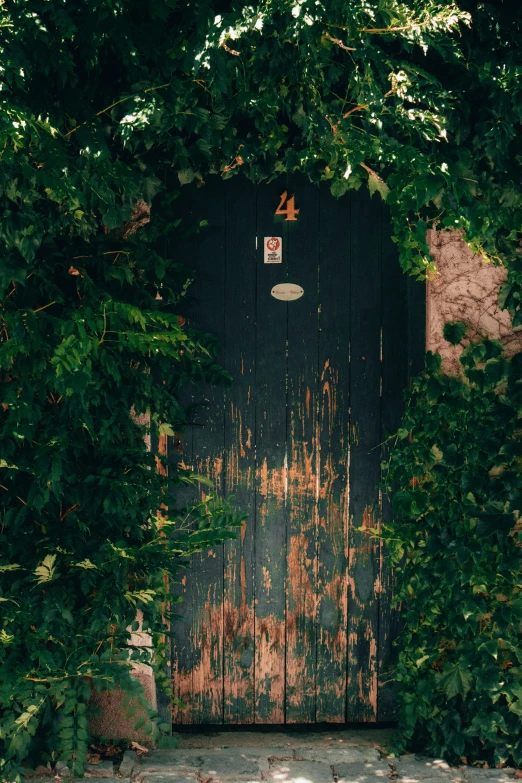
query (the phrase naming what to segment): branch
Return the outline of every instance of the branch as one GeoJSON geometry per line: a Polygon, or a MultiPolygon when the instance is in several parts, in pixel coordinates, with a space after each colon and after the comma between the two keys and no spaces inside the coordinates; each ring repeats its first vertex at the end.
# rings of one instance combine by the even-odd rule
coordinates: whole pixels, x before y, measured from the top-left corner
{"type": "Polygon", "coordinates": [[[51,306],[56,303],[56,300],[53,300],[53,301],[45,305],[40,307],[35,310],[33,310],[33,313],[37,313],[51,306]]]}
{"type": "Polygon", "coordinates": [[[326,31],[325,36],[326,38],[334,43],[344,50],[347,51],[356,51],[356,49],[354,48],[348,47],[339,39],[335,38],[328,33],[326,31]]]}
{"type": "Polygon", "coordinates": [[[205,83],[203,80],[197,79],[193,79],[192,81],[194,82],[204,89],[206,92],[210,92],[209,91],[205,85],[205,83]]]}
{"type": "Polygon", "coordinates": [[[377,173],[364,163],[360,163],[360,166],[364,168],[368,173],[374,176],[378,179],[381,179],[377,173]]]}
{"type": "Polygon", "coordinates": [[[369,105],[363,104],[361,104],[356,106],[343,115],[343,118],[347,118],[349,116],[353,113],[360,110],[364,110],[369,108],[369,105]]]}
{"type": "Polygon", "coordinates": [[[407,25],[394,27],[380,28],[358,28],[358,32],[373,34],[386,34],[395,32],[406,31],[413,29],[417,27],[424,27],[428,25],[434,19],[428,19],[424,22],[418,21],[410,21],[407,25]]]}
{"type": "Polygon", "coordinates": [[[361,32],[371,34],[386,34],[394,32],[405,31],[413,29],[414,27],[425,26],[427,22],[425,23],[412,24],[405,26],[398,27],[380,28],[358,28],[358,32],[361,32]]]}
{"type": "Polygon", "coordinates": [[[235,56],[240,56],[240,52],[236,50],[231,49],[227,44],[223,42],[221,45],[227,52],[235,56]]]}
{"type": "MultiPolygon", "coordinates": [[[[97,117],[113,108],[118,105],[132,98],[139,96],[142,92],[140,92],[127,96],[115,102],[101,110],[94,115],[97,117]]],[[[150,87],[145,89],[143,93],[146,93],[164,88],[170,86],[170,82],[165,84],[154,87],[150,87]]],[[[63,138],[66,138],[88,122],[88,119],[64,134],[63,138]]]]}

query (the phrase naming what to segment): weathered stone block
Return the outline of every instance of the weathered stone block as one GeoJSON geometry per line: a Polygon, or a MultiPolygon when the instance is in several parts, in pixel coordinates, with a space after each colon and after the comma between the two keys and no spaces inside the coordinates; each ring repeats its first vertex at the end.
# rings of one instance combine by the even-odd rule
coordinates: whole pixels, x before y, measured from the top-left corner
{"type": "Polygon", "coordinates": [[[162,772],[150,772],[140,776],[139,779],[142,783],[196,783],[197,779],[197,772],[192,772],[170,771],[166,769],[162,772]]]}
{"type": "Polygon", "coordinates": [[[257,750],[253,753],[248,751],[244,752],[238,752],[239,748],[232,750],[226,750],[219,752],[207,752],[202,754],[201,773],[202,779],[209,778],[223,780],[232,778],[238,780],[243,779],[252,780],[261,778],[261,770],[260,763],[262,760],[257,750]]]}
{"type": "Polygon", "coordinates": [[[464,779],[464,774],[461,768],[451,768],[448,763],[440,759],[435,759],[421,756],[407,755],[393,761],[393,765],[397,771],[399,778],[405,782],[421,780],[427,783],[428,780],[437,780],[444,779],[459,780],[464,779]]]}
{"type": "Polygon", "coordinates": [[[114,763],[109,760],[104,760],[97,764],[87,764],[85,768],[85,775],[90,777],[105,778],[114,778],[115,774],[114,763]]]}
{"type": "Polygon", "coordinates": [[[323,762],[313,761],[291,761],[287,762],[276,762],[271,764],[269,773],[266,777],[274,783],[333,783],[334,779],[333,771],[329,765],[323,762]]]}
{"type": "Polygon", "coordinates": [[[374,761],[378,761],[380,757],[379,752],[374,748],[369,747],[363,748],[350,748],[344,747],[322,748],[319,754],[317,749],[299,748],[296,748],[296,758],[308,760],[312,760],[320,758],[322,762],[329,764],[352,763],[361,763],[374,761]]]}
{"type": "MultiPolygon", "coordinates": [[[[384,761],[371,761],[363,763],[343,763],[334,765],[334,770],[338,778],[338,783],[370,783],[370,781],[377,783],[377,778],[382,779],[388,778],[392,773],[391,767],[384,761]]],[[[388,783],[386,779],[382,783],[388,783]]]]}
{"type": "Polygon", "coordinates": [[[135,769],[139,767],[139,760],[137,755],[135,751],[125,751],[121,762],[118,770],[119,774],[124,777],[130,777],[135,769]]]}
{"type": "Polygon", "coordinates": [[[511,783],[515,776],[515,770],[511,768],[495,769],[487,769],[471,767],[466,767],[466,778],[473,783],[511,783]]]}

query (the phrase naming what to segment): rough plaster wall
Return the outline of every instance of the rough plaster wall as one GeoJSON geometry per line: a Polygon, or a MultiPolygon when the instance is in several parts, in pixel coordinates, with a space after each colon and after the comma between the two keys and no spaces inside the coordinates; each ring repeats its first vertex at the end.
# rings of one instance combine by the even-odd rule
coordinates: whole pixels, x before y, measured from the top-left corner
{"type": "Polygon", "coordinates": [[[504,268],[483,262],[482,258],[473,254],[457,232],[439,232],[431,230],[428,234],[428,239],[439,274],[427,285],[427,326],[426,335],[427,349],[441,353],[444,371],[456,374],[460,371],[459,357],[463,349],[461,346],[452,346],[443,339],[442,332],[445,322],[461,320],[469,324],[469,336],[473,339],[481,336],[501,340],[510,355],[522,349],[522,331],[513,331],[509,314],[499,308],[497,299],[499,287],[507,276],[504,268]]]}
{"type": "MultiPolygon", "coordinates": [[[[147,742],[148,736],[143,730],[137,730],[133,727],[143,711],[139,710],[133,717],[126,717],[127,710],[122,710],[122,703],[126,693],[118,688],[112,691],[93,692],[90,702],[101,710],[100,714],[91,718],[89,726],[91,732],[95,735],[99,735],[116,739],[127,739],[142,742],[147,742]]],[[[132,674],[144,687],[146,697],[153,710],[157,708],[155,679],[152,667],[145,664],[133,663],[132,674]]],[[[141,630],[143,617],[142,612],[138,610],[137,617],[140,627],[138,631],[131,634],[131,644],[140,647],[152,648],[152,637],[141,630]]]]}

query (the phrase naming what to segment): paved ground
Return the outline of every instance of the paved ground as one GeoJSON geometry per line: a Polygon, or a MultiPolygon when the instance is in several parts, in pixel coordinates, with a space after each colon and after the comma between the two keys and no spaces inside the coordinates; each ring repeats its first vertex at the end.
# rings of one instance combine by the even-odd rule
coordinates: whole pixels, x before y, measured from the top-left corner
{"type": "Polygon", "coordinates": [[[516,771],[508,769],[481,769],[467,766],[451,767],[441,760],[411,755],[395,758],[388,753],[391,730],[358,730],[327,733],[294,733],[218,732],[206,734],[180,734],[178,750],[154,750],[140,757],[134,751],[127,751],[119,767],[108,760],[88,767],[86,777],[103,778],[105,783],[122,783],[122,779],[130,779],[131,783],[387,783],[391,781],[402,783],[511,783],[516,771]]]}

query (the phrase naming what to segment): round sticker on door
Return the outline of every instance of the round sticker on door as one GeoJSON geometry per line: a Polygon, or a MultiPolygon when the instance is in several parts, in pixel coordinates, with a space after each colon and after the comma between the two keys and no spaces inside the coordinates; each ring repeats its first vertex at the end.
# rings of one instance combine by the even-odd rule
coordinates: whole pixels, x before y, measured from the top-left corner
{"type": "Polygon", "coordinates": [[[287,301],[297,300],[304,294],[304,290],[300,285],[289,283],[282,283],[273,287],[271,291],[271,295],[278,300],[287,301]]]}
{"type": "Polygon", "coordinates": [[[277,237],[269,237],[266,243],[267,247],[267,249],[271,252],[276,252],[279,248],[281,243],[279,238],[277,237]]]}

